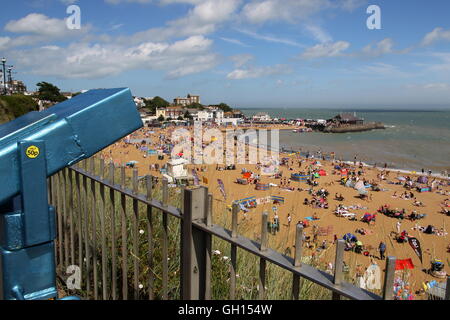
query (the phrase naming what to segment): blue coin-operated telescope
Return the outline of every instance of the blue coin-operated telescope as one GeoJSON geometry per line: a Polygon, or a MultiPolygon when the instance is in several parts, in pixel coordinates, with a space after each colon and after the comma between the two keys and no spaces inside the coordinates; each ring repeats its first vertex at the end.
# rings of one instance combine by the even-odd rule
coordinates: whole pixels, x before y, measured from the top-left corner
{"type": "Polygon", "coordinates": [[[31,112],[0,127],[0,299],[11,300],[33,300],[57,298],[55,255],[54,240],[56,236],[55,209],[47,203],[47,178],[60,170],[92,155],[143,126],[129,88],[92,90],[40,112],[31,112]]]}

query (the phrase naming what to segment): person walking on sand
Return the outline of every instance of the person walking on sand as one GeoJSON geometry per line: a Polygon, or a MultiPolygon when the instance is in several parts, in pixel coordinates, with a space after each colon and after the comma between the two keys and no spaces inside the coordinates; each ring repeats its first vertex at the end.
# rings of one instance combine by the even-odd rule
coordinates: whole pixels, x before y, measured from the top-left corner
{"type": "Polygon", "coordinates": [[[386,246],[384,242],[380,242],[379,246],[380,258],[382,260],[386,259],[385,258],[385,256],[386,246]]]}
{"type": "Polygon", "coordinates": [[[397,221],[396,226],[398,235],[399,233],[400,235],[401,226],[401,222],[399,221],[397,221]]]}
{"type": "Polygon", "coordinates": [[[292,219],[290,213],[288,213],[288,218],[287,216],[288,223],[288,227],[290,227],[292,219]]]}

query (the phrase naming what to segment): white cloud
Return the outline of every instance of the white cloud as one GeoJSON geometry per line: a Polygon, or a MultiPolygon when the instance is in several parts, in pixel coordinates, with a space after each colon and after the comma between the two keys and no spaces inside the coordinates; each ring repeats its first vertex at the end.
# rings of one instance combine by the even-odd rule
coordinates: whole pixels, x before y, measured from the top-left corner
{"type": "Polygon", "coordinates": [[[315,39],[322,43],[330,42],[333,40],[332,38],[324,29],[317,25],[308,24],[304,27],[311,33],[315,39]]]}
{"type": "MultiPolygon", "coordinates": [[[[163,27],[153,28],[139,32],[133,35],[119,38],[123,43],[138,43],[148,41],[163,41],[171,38],[188,37],[194,35],[207,35],[216,31],[219,25],[232,19],[233,15],[238,8],[241,0],[203,0],[199,1],[170,1],[170,3],[175,2],[187,2],[195,5],[194,8],[190,9],[186,16],[175,20],[170,21],[163,27]]],[[[167,0],[163,3],[169,3],[167,0]]]]}
{"type": "Polygon", "coordinates": [[[435,91],[449,91],[450,89],[450,83],[438,82],[434,83],[416,84],[412,84],[406,85],[407,90],[408,89],[418,90],[435,91]]]}
{"type": "Polygon", "coordinates": [[[258,78],[264,77],[272,75],[276,75],[289,73],[293,70],[288,66],[279,64],[278,65],[272,66],[252,68],[242,69],[237,69],[229,73],[227,76],[228,79],[235,80],[249,79],[258,78]]]}
{"type": "Polygon", "coordinates": [[[139,69],[159,70],[165,71],[168,78],[176,78],[205,71],[214,67],[219,63],[219,57],[209,51],[213,41],[200,36],[194,36],[186,39],[172,43],[160,42],[150,42],[142,43],[136,46],[124,46],[116,44],[103,44],[73,43],[67,47],[49,46],[24,50],[15,50],[14,55],[18,65],[29,69],[31,73],[48,76],[53,76],[63,78],[101,78],[116,75],[128,70],[139,69]]]}
{"type": "Polygon", "coordinates": [[[234,63],[235,68],[240,68],[247,64],[250,61],[254,59],[254,56],[251,54],[238,54],[240,55],[235,55],[230,57],[230,58],[234,63]]]}
{"type": "Polygon", "coordinates": [[[373,57],[377,57],[394,52],[393,50],[394,44],[393,40],[389,38],[387,38],[373,45],[372,44],[368,45],[362,49],[362,54],[365,56],[373,57]]]}
{"type": "Polygon", "coordinates": [[[327,57],[334,57],[343,56],[343,51],[347,50],[350,46],[350,43],[343,41],[338,41],[333,43],[325,43],[316,45],[305,50],[301,57],[307,59],[313,59],[327,57]]]}
{"type": "Polygon", "coordinates": [[[358,70],[363,73],[367,73],[373,75],[381,76],[398,77],[408,77],[411,75],[410,74],[402,71],[397,67],[393,65],[384,63],[377,62],[379,63],[373,63],[373,64],[362,67],[362,68],[358,70]]]}
{"type": "Polygon", "coordinates": [[[432,90],[450,90],[450,84],[448,83],[428,83],[430,84],[426,84],[422,87],[425,89],[432,90]]]}
{"type": "Polygon", "coordinates": [[[254,0],[244,6],[242,12],[243,18],[251,23],[263,23],[269,21],[276,21],[280,20],[293,23],[308,17],[320,11],[324,8],[329,6],[330,2],[327,0],[254,0]]]}
{"type": "Polygon", "coordinates": [[[428,46],[436,42],[441,41],[450,41],[450,30],[444,30],[443,28],[439,27],[437,28],[436,28],[431,32],[426,35],[422,41],[422,45],[424,46],[428,46]]]}
{"type": "Polygon", "coordinates": [[[55,38],[65,36],[68,34],[69,29],[67,28],[65,20],[62,19],[50,18],[42,14],[32,13],[21,19],[10,21],[5,25],[5,30],[13,33],[28,34],[42,35],[55,38]]]}
{"type": "Polygon", "coordinates": [[[237,31],[244,34],[256,39],[274,43],[278,43],[297,47],[304,47],[304,45],[293,40],[279,37],[275,36],[258,34],[258,33],[244,29],[234,29],[237,31]]]}
{"type": "Polygon", "coordinates": [[[51,18],[42,14],[32,13],[18,20],[14,20],[10,21],[6,24],[4,29],[9,32],[18,34],[19,36],[12,38],[3,38],[4,42],[0,41],[0,49],[4,50],[16,47],[35,45],[39,43],[56,41],[57,40],[71,39],[83,36],[85,36],[93,27],[89,24],[82,25],[81,30],[71,30],[67,28],[65,19],[61,19],[51,18]]]}
{"type": "Polygon", "coordinates": [[[218,38],[226,42],[227,42],[241,46],[246,47],[250,47],[250,46],[237,39],[232,38],[220,37],[218,38]]]}
{"type": "Polygon", "coordinates": [[[331,0],[252,0],[243,7],[242,14],[243,19],[251,23],[258,24],[273,21],[280,21],[292,23],[297,23],[305,20],[322,11],[330,9],[339,9],[349,11],[353,10],[367,2],[367,0],[341,0],[337,1],[331,0]]]}

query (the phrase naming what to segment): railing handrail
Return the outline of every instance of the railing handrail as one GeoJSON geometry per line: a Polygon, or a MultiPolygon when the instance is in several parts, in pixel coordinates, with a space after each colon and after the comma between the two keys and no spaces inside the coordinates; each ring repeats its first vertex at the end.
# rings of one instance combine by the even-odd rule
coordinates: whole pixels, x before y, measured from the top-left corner
{"type": "MultiPolygon", "coordinates": [[[[262,259],[272,263],[295,275],[308,280],[320,286],[330,290],[335,294],[351,299],[358,300],[382,300],[383,297],[349,283],[345,282],[338,284],[334,283],[333,276],[312,266],[302,263],[300,267],[295,267],[294,259],[269,248],[262,251],[259,243],[255,241],[240,235],[233,237],[231,231],[217,225],[208,226],[205,221],[197,220],[191,222],[193,227],[212,236],[217,237],[254,255],[262,259]]],[[[161,201],[153,199],[148,199],[146,195],[136,192],[119,184],[113,183],[106,179],[75,166],[69,167],[69,169],[98,183],[153,208],[158,209],[176,218],[183,220],[183,215],[180,209],[169,205],[165,206],[161,201]]]]}

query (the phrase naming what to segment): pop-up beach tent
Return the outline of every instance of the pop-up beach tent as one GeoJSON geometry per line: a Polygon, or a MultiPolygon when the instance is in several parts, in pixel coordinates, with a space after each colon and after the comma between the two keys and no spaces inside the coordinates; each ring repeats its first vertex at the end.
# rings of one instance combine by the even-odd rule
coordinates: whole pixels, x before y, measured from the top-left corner
{"type": "Polygon", "coordinates": [[[417,181],[418,183],[423,184],[427,184],[428,182],[428,178],[426,176],[422,176],[418,178],[417,181]]]}
{"type": "Polygon", "coordinates": [[[358,241],[356,236],[354,234],[348,233],[343,236],[343,240],[350,242],[356,242],[358,241]]]}

